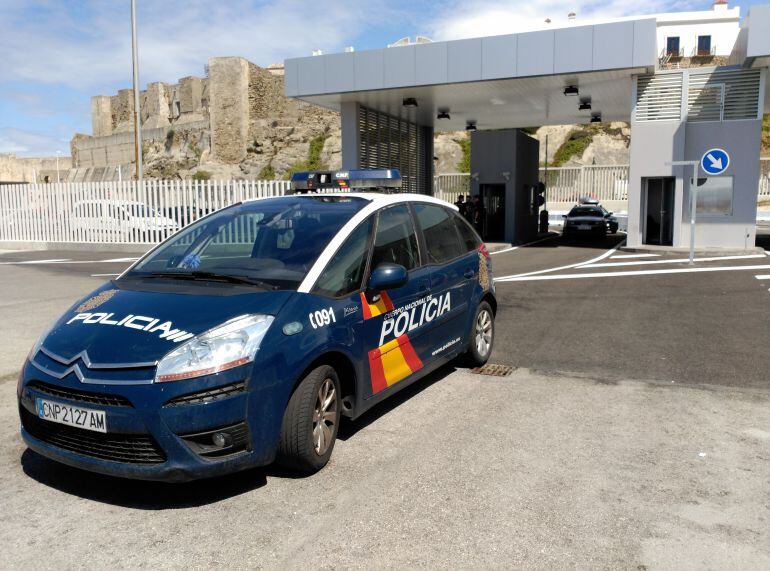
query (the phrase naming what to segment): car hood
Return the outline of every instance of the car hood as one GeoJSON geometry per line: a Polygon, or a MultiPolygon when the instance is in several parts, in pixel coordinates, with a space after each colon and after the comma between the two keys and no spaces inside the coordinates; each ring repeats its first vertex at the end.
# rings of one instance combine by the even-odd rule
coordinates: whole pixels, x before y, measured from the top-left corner
{"type": "Polygon", "coordinates": [[[190,338],[238,316],[259,313],[276,315],[295,291],[256,291],[238,287],[222,293],[228,286],[212,288],[201,287],[198,293],[194,293],[194,286],[180,284],[177,288],[183,292],[150,290],[124,287],[115,282],[101,287],[73,305],[55,324],[40,346],[48,355],[64,361],[71,361],[80,356],[84,361],[104,365],[130,365],[154,363],[190,338]]]}

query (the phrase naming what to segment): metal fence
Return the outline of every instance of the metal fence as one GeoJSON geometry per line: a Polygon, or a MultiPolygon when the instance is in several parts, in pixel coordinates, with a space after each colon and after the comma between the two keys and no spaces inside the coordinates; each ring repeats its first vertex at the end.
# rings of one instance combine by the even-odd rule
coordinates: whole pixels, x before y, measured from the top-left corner
{"type": "Polygon", "coordinates": [[[760,176],[758,198],[761,199],[770,199],[770,157],[760,159],[760,176]]]}
{"type": "Polygon", "coordinates": [[[213,211],[239,201],[252,198],[283,195],[290,185],[289,181],[172,181],[148,180],[140,184],[134,181],[93,183],[58,183],[42,185],[9,185],[0,187],[0,240],[5,241],[152,244],[163,240],[180,228],[213,211]]]}

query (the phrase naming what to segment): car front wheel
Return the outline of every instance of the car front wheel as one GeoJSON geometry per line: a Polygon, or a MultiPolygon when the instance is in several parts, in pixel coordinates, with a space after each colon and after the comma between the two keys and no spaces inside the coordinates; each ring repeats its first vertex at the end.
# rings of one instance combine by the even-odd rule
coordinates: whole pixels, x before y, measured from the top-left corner
{"type": "Polygon", "coordinates": [[[308,474],[316,472],[327,464],[332,453],[337,436],[341,410],[340,383],[335,370],[327,364],[314,369],[304,377],[293,393],[286,408],[278,448],[278,459],[280,464],[292,470],[308,474]]]}
{"type": "Polygon", "coordinates": [[[495,329],[494,322],[494,314],[489,303],[483,300],[478,306],[471,330],[471,337],[468,351],[467,352],[467,359],[472,366],[482,366],[487,362],[491,354],[493,346],[495,329]]]}

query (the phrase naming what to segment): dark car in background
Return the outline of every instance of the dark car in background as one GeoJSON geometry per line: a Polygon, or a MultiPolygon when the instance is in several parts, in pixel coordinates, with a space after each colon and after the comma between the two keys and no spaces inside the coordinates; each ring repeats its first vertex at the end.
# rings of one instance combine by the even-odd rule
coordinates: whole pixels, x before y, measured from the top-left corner
{"type": "Polygon", "coordinates": [[[573,207],[571,211],[564,217],[563,236],[567,237],[584,236],[603,237],[610,233],[615,234],[618,230],[618,221],[614,216],[600,205],[583,205],[573,207]]]}

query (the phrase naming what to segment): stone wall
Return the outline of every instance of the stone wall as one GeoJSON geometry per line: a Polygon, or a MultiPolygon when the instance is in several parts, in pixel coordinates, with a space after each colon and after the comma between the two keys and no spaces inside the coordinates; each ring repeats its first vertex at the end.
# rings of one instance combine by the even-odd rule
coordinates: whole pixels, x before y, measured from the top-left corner
{"type": "MultiPolygon", "coordinates": [[[[13,182],[24,182],[28,183],[39,182],[57,182],[57,157],[38,157],[32,158],[18,157],[14,154],[0,154],[0,182],[6,183],[13,182]]],[[[62,182],[66,180],[68,172],[72,167],[72,159],[68,156],[62,156],[58,158],[59,176],[62,182]]]]}
{"type": "Polygon", "coordinates": [[[209,59],[210,95],[211,152],[213,159],[226,163],[239,163],[246,157],[249,129],[249,61],[239,57],[223,57],[209,59]]]}

